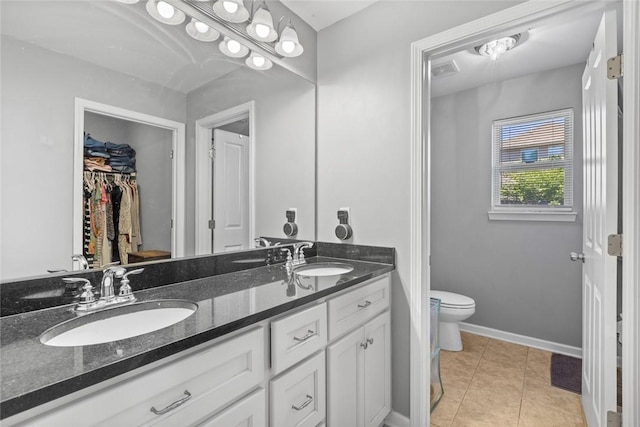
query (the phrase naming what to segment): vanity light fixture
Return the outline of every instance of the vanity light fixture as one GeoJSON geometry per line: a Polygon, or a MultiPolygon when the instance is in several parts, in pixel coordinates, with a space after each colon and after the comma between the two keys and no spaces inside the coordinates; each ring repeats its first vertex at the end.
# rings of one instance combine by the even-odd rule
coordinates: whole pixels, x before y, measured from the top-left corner
{"type": "Polygon", "coordinates": [[[474,48],[481,55],[486,56],[495,61],[504,53],[514,48],[518,42],[520,38],[520,34],[516,34],[514,35],[490,41],[474,48]]]}
{"type": "Polygon", "coordinates": [[[186,32],[193,38],[197,40],[207,42],[211,42],[216,40],[220,37],[220,33],[206,24],[199,21],[194,18],[192,18],[190,23],[186,25],[186,32]]]}
{"type": "Polygon", "coordinates": [[[274,27],[272,15],[266,5],[267,4],[263,4],[255,11],[250,23],[246,29],[249,35],[257,40],[268,42],[274,41],[278,38],[278,34],[274,27]]]}
{"type": "Polygon", "coordinates": [[[250,14],[248,9],[244,5],[242,0],[217,0],[213,5],[213,9],[214,13],[229,22],[236,23],[241,23],[248,20],[250,14]]]}
{"type": "Polygon", "coordinates": [[[258,70],[267,70],[271,68],[273,64],[272,61],[257,53],[252,51],[249,57],[244,62],[251,68],[258,70]]]}
{"type": "Polygon", "coordinates": [[[276,43],[275,48],[276,52],[285,57],[296,57],[302,54],[304,50],[302,45],[299,42],[297,33],[292,23],[289,21],[285,27],[280,34],[279,41],[276,43]]]}
{"type": "Polygon", "coordinates": [[[118,1],[125,4],[133,4],[138,3],[139,0],[116,0],[118,1]]]}
{"type": "Polygon", "coordinates": [[[224,37],[223,41],[219,43],[219,48],[221,52],[230,57],[235,58],[241,58],[245,56],[249,53],[249,49],[236,40],[228,37],[224,37]]]}
{"type": "Polygon", "coordinates": [[[146,4],[146,10],[153,18],[163,23],[171,25],[178,25],[185,21],[186,17],[184,13],[176,8],[172,5],[162,0],[159,1],[155,0],[148,0],[146,4]]]}

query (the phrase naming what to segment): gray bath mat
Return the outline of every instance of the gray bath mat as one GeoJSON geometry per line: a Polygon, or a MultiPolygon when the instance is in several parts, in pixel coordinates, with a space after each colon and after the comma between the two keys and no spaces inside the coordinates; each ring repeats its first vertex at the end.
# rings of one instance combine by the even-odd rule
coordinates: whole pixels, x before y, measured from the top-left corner
{"type": "Polygon", "coordinates": [[[581,394],[582,372],[582,363],[581,359],[554,353],[551,358],[550,373],[551,381],[551,385],[560,388],[576,393],[581,394]]]}

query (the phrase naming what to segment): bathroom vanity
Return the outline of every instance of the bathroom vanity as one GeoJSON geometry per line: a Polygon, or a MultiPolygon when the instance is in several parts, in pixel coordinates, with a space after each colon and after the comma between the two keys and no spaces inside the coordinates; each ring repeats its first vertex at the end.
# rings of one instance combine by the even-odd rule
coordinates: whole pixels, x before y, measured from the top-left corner
{"type": "MultiPolygon", "coordinates": [[[[317,256],[306,258],[308,266],[347,265],[353,270],[340,274],[323,275],[321,268],[308,269],[310,276],[289,272],[283,262],[134,291],[139,302],[173,299],[195,302],[198,307],[194,314],[171,326],[131,338],[87,346],[57,347],[42,344],[39,337],[49,328],[77,316],[71,304],[6,316],[0,319],[2,338],[2,425],[189,425],[224,426],[248,423],[254,426],[325,425],[336,426],[380,426],[391,408],[390,319],[390,273],[394,268],[394,254],[391,248],[383,257],[359,250],[354,245],[331,245],[340,249],[342,253],[318,250],[317,256]]],[[[245,256],[254,256],[263,252],[247,251],[245,256]]],[[[211,262],[226,255],[213,255],[211,262]]]]}

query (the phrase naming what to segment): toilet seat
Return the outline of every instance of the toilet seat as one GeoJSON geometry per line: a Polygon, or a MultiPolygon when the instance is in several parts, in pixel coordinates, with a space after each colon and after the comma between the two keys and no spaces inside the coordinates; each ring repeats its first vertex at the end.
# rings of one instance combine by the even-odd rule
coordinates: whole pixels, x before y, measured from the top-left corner
{"type": "Polygon", "coordinates": [[[440,304],[441,308],[456,309],[466,309],[475,308],[475,302],[472,298],[462,295],[450,292],[444,291],[431,290],[429,295],[433,298],[436,298],[440,300],[440,304]]]}

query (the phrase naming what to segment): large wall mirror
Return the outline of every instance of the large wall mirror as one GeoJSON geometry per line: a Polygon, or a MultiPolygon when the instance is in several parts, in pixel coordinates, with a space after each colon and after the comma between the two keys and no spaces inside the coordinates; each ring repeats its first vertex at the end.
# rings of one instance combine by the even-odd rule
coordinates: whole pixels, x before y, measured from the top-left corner
{"type": "MultiPolygon", "coordinates": [[[[257,236],[285,237],[283,230],[287,210],[295,207],[300,239],[315,240],[315,128],[316,112],[315,63],[315,32],[302,21],[294,23],[303,44],[307,34],[308,57],[290,58],[266,71],[251,70],[243,61],[221,55],[217,43],[193,40],[184,29],[189,20],[173,27],[156,21],[147,13],[144,0],[134,5],[110,0],[86,1],[6,1],[0,2],[2,115],[0,280],[7,281],[48,274],[47,270],[71,270],[77,268],[71,257],[78,252],[83,230],[78,227],[78,218],[85,213],[76,195],[83,190],[84,170],[76,148],[85,131],[98,141],[129,145],[135,149],[139,192],[142,243],[134,249],[168,252],[171,258],[253,248],[257,236]],[[243,172],[247,185],[227,177],[230,183],[220,191],[220,180],[214,182],[218,141],[229,135],[251,142],[243,172]],[[240,245],[215,245],[216,227],[239,218],[246,218],[248,231],[240,245]],[[216,188],[229,200],[241,200],[249,215],[241,216],[236,208],[223,210],[219,217],[212,216],[223,197],[216,193],[216,188]],[[176,149],[176,133],[184,134],[176,149]],[[156,118],[170,125],[157,125],[156,118]]],[[[268,3],[275,18],[289,13],[279,2],[268,3]]],[[[237,160],[231,151],[229,163],[237,160]]]]}

